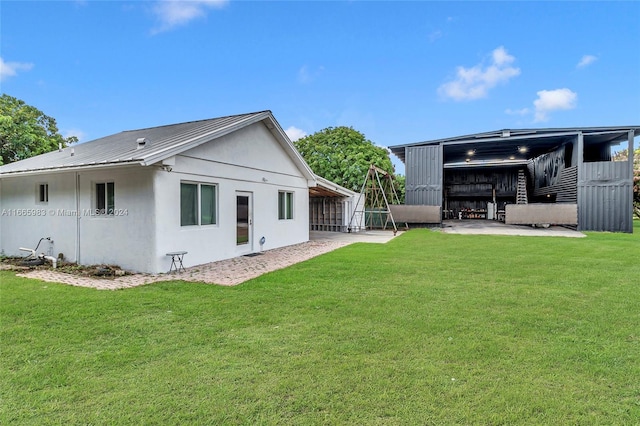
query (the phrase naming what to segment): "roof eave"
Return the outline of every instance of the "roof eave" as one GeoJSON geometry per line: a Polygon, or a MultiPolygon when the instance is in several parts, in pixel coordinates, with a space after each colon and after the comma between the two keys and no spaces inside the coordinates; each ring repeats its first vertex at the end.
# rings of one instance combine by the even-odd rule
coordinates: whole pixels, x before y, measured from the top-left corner
{"type": "Polygon", "coordinates": [[[318,185],[317,186],[324,188],[343,196],[348,197],[357,195],[357,193],[348,189],[329,180],[317,175],[315,175],[316,180],[318,185]]]}
{"type": "Polygon", "coordinates": [[[266,117],[272,126],[267,125],[267,127],[274,136],[289,155],[303,175],[307,180],[309,188],[317,185],[316,176],[292,142],[281,127],[269,110],[268,118],[266,117]]]}
{"type": "Polygon", "coordinates": [[[620,126],[598,127],[555,128],[525,129],[505,129],[497,131],[479,133],[440,139],[422,141],[418,142],[389,146],[391,150],[399,150],[407,147],[429,145],[436,145],[446,143],[466,143],[481,140],[492,141],[506,139],[544,137],[555,136],[563,134],[574,134],[581,133],[585,134],[614,133],[623,133],[633,131],[635,136],[640,136],[640,125],[636,126],[620,126]],[[511,136],[502,136],[506,130],[511,136]]]}
{"type": "Polygon", "coordinates": [[[128,166],[145,165],[139,160],[130,160],[126,161],[122,161],[105,163],[85,164],[81,164],[66,166],[62,166],[50,167],[27,170],[21,170],[5,172],[0,172],[0,179],[4,177],[9,177],[53,173],[70,172],[82,170],[107,168],[128,166]]]}

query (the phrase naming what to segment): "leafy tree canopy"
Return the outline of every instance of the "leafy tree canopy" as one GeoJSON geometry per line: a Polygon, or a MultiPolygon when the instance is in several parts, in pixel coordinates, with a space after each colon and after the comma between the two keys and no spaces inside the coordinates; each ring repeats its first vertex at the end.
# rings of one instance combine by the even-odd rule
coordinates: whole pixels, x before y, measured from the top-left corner
{"type": "Polygon", "coordinates": [[[58,144],[62,143],[63,147],[78,140],[75,136],[65,138],[58,131],[55,119],[46,115],[35,107],[28,105],[23,101],[3,93],[0,99],[0,165],[9,163],[58,149],[58,144]]]}
{"type": "Polygon", "coordinates": [[[360,132],[350,127],[341,126],[336,128],[330,127],[298,140],[294,144],[305,160],[316,174],[353,191],[360,191],[369,168],[371,164],[392,174],[394,173],[394,167],[386,149],[375,145],[360,132]]]}

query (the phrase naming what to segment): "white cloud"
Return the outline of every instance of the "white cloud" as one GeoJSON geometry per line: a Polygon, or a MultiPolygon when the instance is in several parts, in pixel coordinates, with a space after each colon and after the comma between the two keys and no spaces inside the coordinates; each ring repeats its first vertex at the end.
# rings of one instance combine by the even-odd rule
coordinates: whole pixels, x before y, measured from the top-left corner
{"type": "Polygon", "coordinates": [[[315,70],[310,70],[307,65],[303,65],[298,71],[298,82],[305,84],[312,82],[322,74],[325,68],[322,66],[317,67],[315,70]]]}
{"type": "Polygon", "coordinates": [[[295,141],[308,135],[307,134],[306,132],[293,126],[291,126],[285,130],[285,132],[291,141],[295,141]]]}
{"type": "Polygon", "coordinates": [[[565,88],[552,90],[542,90],[537,92],[538,98],[534,101],[535,113],[534,121],[539,122],[548,120],[548,115],[551,111],[560,110],[568,110],[576,107],[577,99],[577,94],[569,89],[565,88]]]}
{"type": "Polygon", "coordinates": [[[229,0],[193,0],[187,1],[163,0],[157,2],[153,8],[153,12],[160,21],[160,26],[154,29],[152,33],[158,33],[172,29],[176,27],[184,25],[193,20],[199,18],[206,16],[208,9],[225,7],[229,0]]]}
{"type": "Polygon", "coordinates": [[[428,37],[430,42],[434,42],[443,36],[443,34],[441,30],[436,30],[432,32],[431,32],[428,37]]]}
{"type": "Polygon", "coordinates": [[[497,48],[492,52],[491,59],[491,63],[487,66],[481,63],[470,68],[465,68],[461,66],[457,67],[455,79],[444,84],[439,87],[438,91],[440,95],[446,98],[450,98],[457,101],[472,100],[483,98],[487,96],[489,90],[501,83],[507,82],[510,79],[520,74],[520,69],[510,65],[515,61],[515,57],[509,55],[506,49],[502,46],[497,48]]]}
{"type": "Polygon", "coordinates": [[[79,142],[83,142],[86,138],[87,134],[81,130],[77,129],[70,129],[63,131],[62,135],[66,138],[73,136],[77,137],[79,142]]]}
{"type": "Polygon", "coordinates": [[[578,68],[583,68],[593,63],[598,59],[596,56],[592,55],[584,55],[581,59],[579,63],[577,65],[578,68]]]}
{"type": "Polygon", "coordinates": [[[505,113],[509,115],[518,115],[523,116],[529,114],[530,111],[529,108],[525,108],[514,110],[510,109],[505,110],[505,113]]]}
{"type": "Polygon", "coordinates": [[[0,81],[3,81],[10,77],[16,76],[19,71],[28,71],[34,67],[32,63],[6,62],[0,56],[0,81]]]}

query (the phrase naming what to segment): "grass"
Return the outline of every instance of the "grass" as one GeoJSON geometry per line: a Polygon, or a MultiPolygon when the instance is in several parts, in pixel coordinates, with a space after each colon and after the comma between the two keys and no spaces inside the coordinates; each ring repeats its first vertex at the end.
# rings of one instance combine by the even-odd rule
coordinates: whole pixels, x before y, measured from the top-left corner
{"type": "Polygon", "coordinates": [[[356,244],[232,288],[181,282],[168,282],[119,291],[97,291],[20,278],[9,272],[0,272],[0,424],[550,424],[638,424],[640,408],[640,226],[637,221],[634,235],[591,233],[584,239],[457,235],[415,229],[384,245],[356,244]]]}

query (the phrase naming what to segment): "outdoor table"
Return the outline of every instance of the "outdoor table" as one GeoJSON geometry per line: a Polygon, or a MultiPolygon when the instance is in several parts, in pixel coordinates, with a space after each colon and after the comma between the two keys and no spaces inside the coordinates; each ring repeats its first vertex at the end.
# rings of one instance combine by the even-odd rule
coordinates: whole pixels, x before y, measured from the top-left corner
{"type": "Polygon", "coordinates": [[[177,251],[173,252],[166,253],[166,256],[171,256],[171,264],[170,269],[168,273],[171,273],[174,269],[176,272],[185,271],[183,264],[183,259],[185,254],[187,254],[187,251],[177,251]]]}

